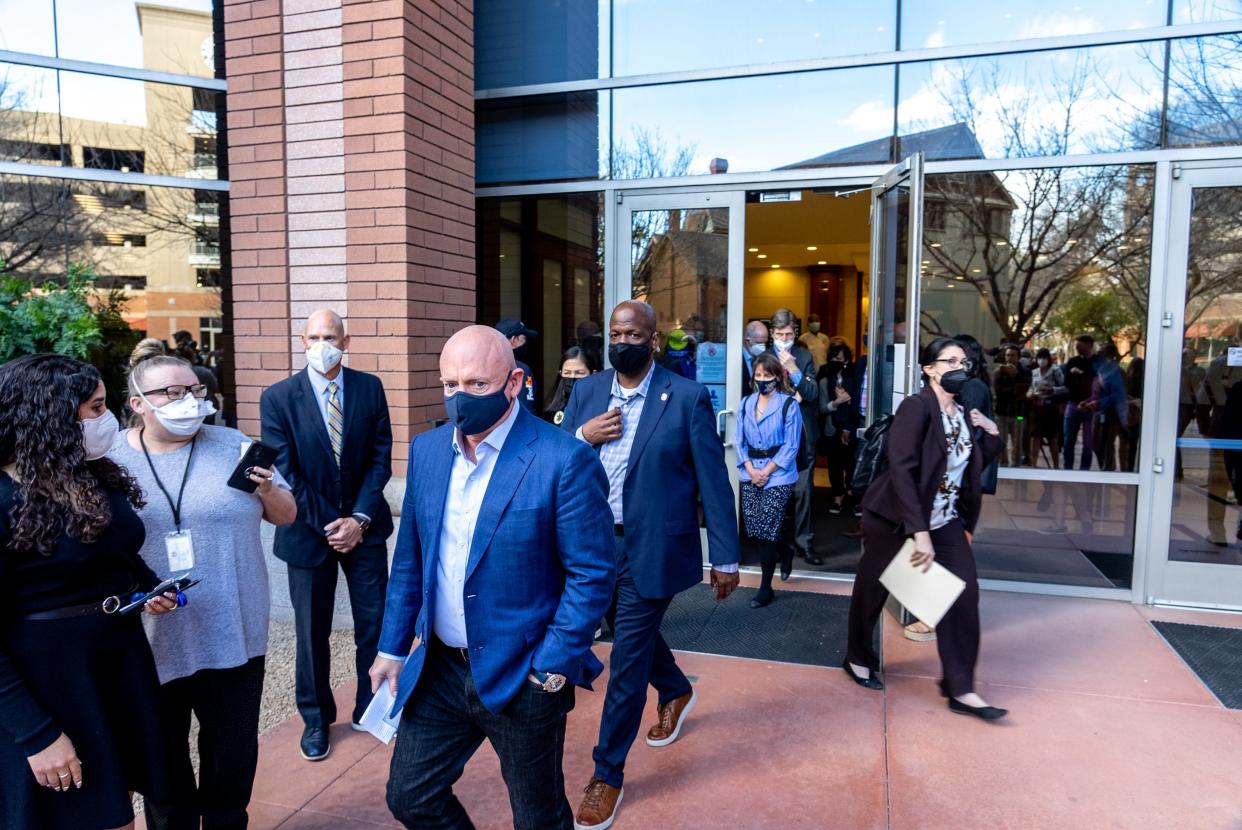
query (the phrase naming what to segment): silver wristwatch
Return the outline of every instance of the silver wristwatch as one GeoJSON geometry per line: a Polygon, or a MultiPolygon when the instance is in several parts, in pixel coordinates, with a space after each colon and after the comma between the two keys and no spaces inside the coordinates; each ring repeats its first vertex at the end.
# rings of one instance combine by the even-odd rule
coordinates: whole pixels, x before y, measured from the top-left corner
{"type": "Polygon", "coordinates": [[[561,674],[532,671],[529,676],[530,680],[538,686],[546,693],[552,694],[561,691],[567,683],[567,677],[561,674]]]}

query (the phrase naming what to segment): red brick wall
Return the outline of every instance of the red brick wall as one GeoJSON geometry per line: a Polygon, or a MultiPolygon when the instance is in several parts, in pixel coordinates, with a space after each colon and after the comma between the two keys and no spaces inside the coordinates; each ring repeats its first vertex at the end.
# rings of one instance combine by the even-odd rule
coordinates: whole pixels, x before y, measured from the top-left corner
{"type": "Polygon", "coordinates": [[[303,365],[297,336],[309,311],[331,306],[344,316],[352,339],[348,366],[379,374],[387,389],[394,431],[394,470],[403,473],[408,440],[442,413],[436,358],[445,337],[475,317],[473,57],[472,4],[466,0],[302,0],[226,2],[235,265],[239,413],[243,429],[257,430],[257,396],[263,387],[303,365]],[[256,118],[266,125],[275,113],[275,131],[258,133],[256,118]]]}

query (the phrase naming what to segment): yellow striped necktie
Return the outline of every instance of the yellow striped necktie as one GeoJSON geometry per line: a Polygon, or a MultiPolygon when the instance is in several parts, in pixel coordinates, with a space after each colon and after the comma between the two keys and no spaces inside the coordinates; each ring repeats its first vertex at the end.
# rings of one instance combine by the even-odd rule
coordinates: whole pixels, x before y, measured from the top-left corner
{"type": "Polygon", "coordinates": [[[335,460],[339,467],[343,443],[343,415],[338,396],[338,385],[334,382],[330,382],[328,386],[328,422],[331,445],[335,460]]]}

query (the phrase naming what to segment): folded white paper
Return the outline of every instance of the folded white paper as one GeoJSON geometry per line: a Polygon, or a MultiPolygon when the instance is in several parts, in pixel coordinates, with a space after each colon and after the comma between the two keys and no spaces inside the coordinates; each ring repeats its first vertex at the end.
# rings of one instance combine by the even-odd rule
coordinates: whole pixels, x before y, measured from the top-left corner
{"type": "Polygon", "coordinates": [[[880,581],[903,607],[925,624],[935,627],[965,588],[965,582],[934,561],[926,574],[922,567],[914,567],[911,563],[915,548],[913,539],[908,539],[880,577],[880,581]]]}
{"type": "Polygon", "coordinates": [[[379,690],[375,693],[360,722],[363,728],[385,744],[389,743],[397,731],[402,710],[398,710],[390,717],[386,716],[394,703],[394,698],[386,681],[380,685],[379,690]]]}

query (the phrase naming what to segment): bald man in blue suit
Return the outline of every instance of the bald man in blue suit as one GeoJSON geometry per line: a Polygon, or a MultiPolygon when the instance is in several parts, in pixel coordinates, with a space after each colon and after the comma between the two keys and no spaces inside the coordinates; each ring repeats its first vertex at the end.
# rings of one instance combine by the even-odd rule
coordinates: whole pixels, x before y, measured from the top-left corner
{"type": "Polygon", "coordinates": [[[406,494],[387,597],[379,655],[371,671],[373,689],[386,682],[395,695],[395,710],[404,707],[391,764],[387,797],[391,811],[406,827],[466,829],[473,826],[451,788],[484,738],[495,748],[509,793],[516,830],[568,830],[574,821],[565,795],[562,761],[567,714],[574,706],[574,686],[589,687],[603,667],[591,650],[596,625],[608,608],[616,575],[605,473],[593,450],[526,411],[518,402],[523,382],[507,340],[492,327],[470,326],[451,337],[441,355],[440,366],[449,424],[416,437],[410,445],[406,494]]]}

